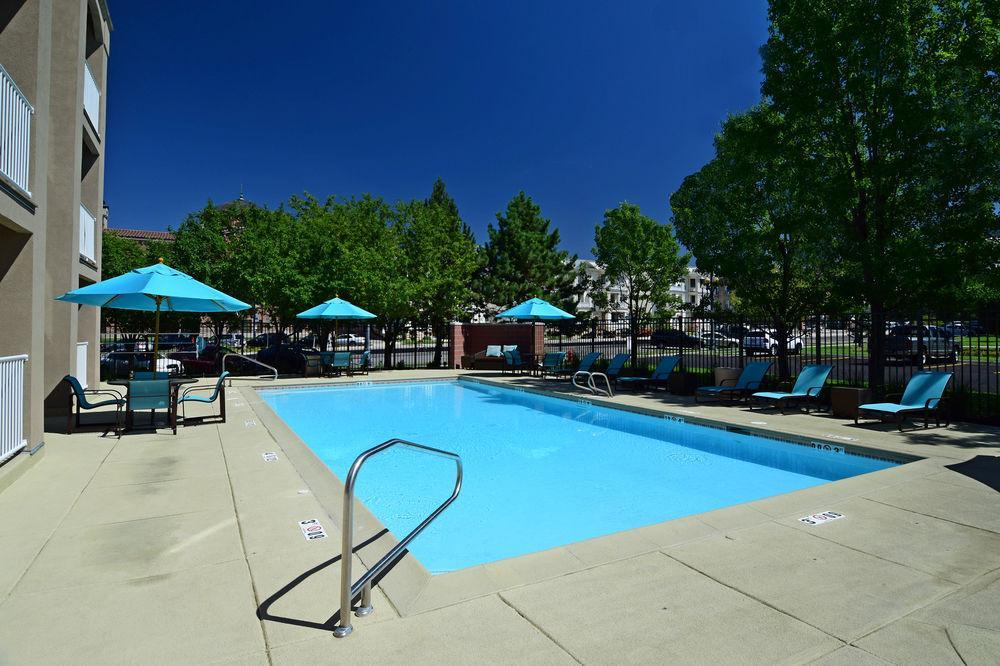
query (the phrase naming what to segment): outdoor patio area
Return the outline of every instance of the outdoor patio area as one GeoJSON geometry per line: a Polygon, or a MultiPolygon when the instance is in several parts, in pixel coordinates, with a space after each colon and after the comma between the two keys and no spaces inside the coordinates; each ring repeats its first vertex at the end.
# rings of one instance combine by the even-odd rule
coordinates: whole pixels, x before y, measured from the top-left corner
{"type": "MultiPolygon", "coordinates": [[[[0,495],[0,663],[343,663],[348,659],[369,663],[542,662],[664,662],[993,663],[1000,652],[1000,482],[997,462],[1000,440],[994,430],[964,424],[898,433],[890,426],[857,426],[821,415],[781,415],[720,406],[698,406],[671,396],[617,396],[613,402],[745,426],[923,456],[921,461],[772,498],[434,577],[414,578],[406,557],[375,589],[373,615],[354,619],[355,633],[340,641],[330,634],[338,613],[340,496],[337,478],[308,457],[247,384],[227,391],[228,422],[123,436],[47,434],[43,457],[0,495]],[[298,521],[318,518],[330,538],[304,540],[298,521]],[[828,509],[846,517],[824,525],[804,526],[799,517],[828,509]]],[[[386,549],[378,538],[355,555],[356,573],[386,549]]],[[[441,372],[406,371],[372,375],[372,380],[446,376],[441,372]]],[[[530,387],[543,384],[539,379],[504,378],[530,387]]],[[[359,540],[371,526],[361,520],[359,540]]]]}

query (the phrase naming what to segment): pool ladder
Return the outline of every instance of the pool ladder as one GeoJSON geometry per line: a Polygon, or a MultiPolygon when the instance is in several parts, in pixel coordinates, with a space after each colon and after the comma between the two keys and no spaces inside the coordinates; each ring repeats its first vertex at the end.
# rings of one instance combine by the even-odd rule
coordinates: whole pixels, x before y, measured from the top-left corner
{"type": "Polygon", "coordinates": [[[607,397],[613,397],[613,393],[609,378],[605,373],[595,372],[577,371],[571,378],[572,384],[579,389],[588,391],[593,394],[602,394],[607,397]],[[595,377],[603,378],[606,388],[601,388],[596,385],[595,381],[595,377]],[[586,380],[586,383],[581,385],[576,379],[582,375],[586,380]]]}
{"type": "Polygon", "coordinates": [[[341,580],[339,622],[332,632],[337,638],[345,637],[353,631],[350,616],[352,609],[357,617],[364,617],[373,612],[371,593],[372,580],[396,560],[412,540],[417,536],[457,498],[461,489],[463,474],[461,458],[457,454],[396,438],[392,438],[360,454],[353,463],[345,480],[342,531],[341,580]],[[352,579],[354,505],[354,489],[358,472],[368,459],[396,445],[402,446],[421,452],[450,459],[456,464],[456,480],[451,496],[447,499],[353,584],[352,579]],[[352,608],[353,601],[360,593],[360,602],[357,608],[352,608]]]}

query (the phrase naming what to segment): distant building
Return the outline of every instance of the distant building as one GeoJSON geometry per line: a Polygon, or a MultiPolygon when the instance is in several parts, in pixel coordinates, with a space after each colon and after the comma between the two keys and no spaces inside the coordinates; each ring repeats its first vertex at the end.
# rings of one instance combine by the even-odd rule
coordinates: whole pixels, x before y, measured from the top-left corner
{"type": "MultiPolygon", "coordinates": [[[[713,298],[720,309],[729,309],[728,291],[719,282],[699,272],[696,267],[690,267],[685,278],[671,285],[670,293],[677,297],[680,303],[693,307],[700,306],[707,298],[713,298]]],[[[622,321],[628,318],[628,288],[623,284],[614,284],[606,287],[607,305],[598,307],[594,301],[594,295],[587,289],[578,300],[577,309],[582,313],[591,313],[592,318],[603,321],[622,321]]],[[[581,268],[591,281],[599,280],[604,274],[604,269],[595,260],[577,260],[576,267],[581,268]]],[[[655,309],[650,307],[649,314],[655,313],[655,309]]]]}

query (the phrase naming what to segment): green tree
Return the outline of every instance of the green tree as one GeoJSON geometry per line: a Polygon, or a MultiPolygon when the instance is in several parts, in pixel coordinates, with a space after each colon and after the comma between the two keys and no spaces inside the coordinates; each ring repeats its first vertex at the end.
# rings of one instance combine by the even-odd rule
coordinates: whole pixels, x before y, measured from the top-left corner
{"type": "Polygon", "coordinates": [[[720,276],[729,284],[744,314],[768,319],[774,327],[778,345],[779,377],[788,378],[787,350],[789,334],[809,312],[826,303],[832,267],[837,264],[825,256],[827,232],[810,185],[813,175],[802,170],[809,165],[788,152],[784,138],[785,127],[780,115],[764,103],[743,114],[728,118],[715,141],[716,157],[697,173],[687,177],[670,199],[677,236],[695,254],[700,270],[720,276]]]}
{"type": "Polygon", "coordinates": [[[478,249],[471,228],[462,221],[456,204],[446,190],[444,180],[437,178],[430,197],[423,202],[414,202],[409,206],[410,220],[407,236],[407,249],[414,278],[419,282],[418,308],[420,318],[429,324],[435,337],[435,349],[431,366],[440,368],[443,352],[443,341],[447,335],[449,324],[456,318],[468,313],[472,304],[473,292],[469,284],[479,265],[478,249]]]}
{"type": "Polygon", "coordinates": [[[639,206],[627,202],[605,212],[603,223],[595,227],[594,258],[604,269],[604,273],[593,289],[599,294],[612,285],[620,285],[626,295],[633,364],[638,346],[639,331],[642,321],[653,308],[661,310],[678,300],[670,292],[671,285],[686,275],[690,255],[683,253],[669,226],[660,224],[641,213],[639,206]]]}
{"type": "Polygon", "coordinates": [[[477,282],[477,290],[484,305],[504,309],[532,297],[541,297],[567,312],[575,314],[577,300],[583,290],[575,265],[577,257],[559,249],[560,236],[557,229],[549,230],[550,221],[541,216],[540,208],[523,191],[510,200],[504,213],[497,213],[497,226],[488,226],[488,239],[482,250],[483,262],[477,282]]]}
{"type": "Polygon", "coordinates": [[[135,269],[146,265],[147,254],[143,246],[133,239],[106,232],[102,236],[102,248],[101,279],[104,280],[118,276],[135,269]]]}
{"type": "MultiPolygon", "coordinates": [[[[241,245],[239,241],[246,219],[256,214],[257,208],[249,203],[232,206],[215,206],[210,200],[203,209],[189,214],[175,232],[175,239],[169,248],[162,247],[155,251],[166,251],[168,264],[227,294],[245,301],[249,301],[246,277],[253,269],[240,254],[241,245]]],[[[216,336],[221,335],[225,327],[236,328],[245,314],[208,314],[216,336]]]]}
{"type": "Polygon", "coordinates": [[[995,246],[985,239],[997,236],[1000,189],[1000,18],[997,2],[978,0],[771,0],[769,39],[762,51],[765,80],[762,89],[786,124],[785,140],[814,175],[813,190],[820,199],[829,244],[842,264],[839,285],[844,294],[859,294],[871,310],[872,332],[869,348],[869,377],[874,389],[883,386],[884,322],[889,310],[921,307],[952,290],[952,283],[973,280],[996,261],[995,246]]]}
{"type": "Polygon", "coordinates": [[[297,327],[302,323],[295,314],[316,304],[312,301],[316,292],[317,273],[312,262],[313,252],[303,235],[300,220],[282,208],[274,210],[251,205],[242,212],[240,232],[230,242],[241,265],[240,282],[248,301],[270,316],[280,328],[297,327]]]}
{"type": "MultiPolygon", "coordinates": [[[[102,246],[101,279],[104,280],[118,276],[137,268],[145,266],[151,263],[143,246],[133,239],[106,232],[102,234],[102,246]]],[[[143,313],[132,311],[109,308],[101,308],[101,317],[105,326],[111,325],[119,329],[133,331],[137,330],[145,325],[146,318],[143,313]]]]}
{"type": "Polygon", "coordinates": [[[356,296],[358,305],[377,315],[373,325],[381,329],[384,343],[384,369],[391,369],[393,356],[398,341],[418,315],[419,292],[416,283],[411,277],[412,271],[406,249],[406,211],[388,205],[381,199],[367,195],[359,199],[352,199],[344,204],[344,218],[348,223],[342,238],[347,244],[346,276],[350,294],[356,296]]]}

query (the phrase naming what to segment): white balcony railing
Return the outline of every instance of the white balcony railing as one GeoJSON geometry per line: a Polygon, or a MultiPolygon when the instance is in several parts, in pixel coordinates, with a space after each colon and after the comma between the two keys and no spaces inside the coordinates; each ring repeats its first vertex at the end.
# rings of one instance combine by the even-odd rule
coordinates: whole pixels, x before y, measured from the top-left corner
{"type": "Polygon", "coordinates": [[[7,71],[0,65],[0,172],[30,197],[29,180],[31,120],[34,112],[33,108],[7,71]]]}
{"type": "Polygon", "coordinates": [[[26,444],[23,423],[24,395],[24,370],[28,355],[15,355],[17,356],[0,357],[0,463],[19,452],[26,444]]]}
{"type": "Polygon", "coordinates": [[[95,261],[95,231],[96,219],[85,206],[81,202],[80,207],[79,232],[79,253],[81,257],[93,262],[95,261]]]}
{"type": "Polygon", "coordinates": [[[100,135],[100,92],[93,74],[88,64],[84,61],[84,110],[92,125],[95,131],[100,135]]]}

